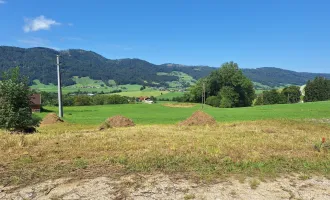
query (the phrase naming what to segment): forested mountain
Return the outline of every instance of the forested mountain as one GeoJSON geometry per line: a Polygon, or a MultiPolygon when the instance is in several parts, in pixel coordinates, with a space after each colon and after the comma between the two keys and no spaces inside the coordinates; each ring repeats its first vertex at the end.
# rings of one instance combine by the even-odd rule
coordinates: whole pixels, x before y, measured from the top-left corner
{"type": "MultiPolygon", "coordinates": [[[[185,73],[191,76],[196,80],[202,77],[209,75],[216,68],[205,66],[188,66],[168,63],[160,65],[156,65],[140,59],[122,59],[114,60],[108,59],[94,52],[76,49],[61,51],[45,48],[27,48],[29,49],[14,47],[0,46],[0,72],[16,66],[20,67],[22,74],[27,75],[30,79],[31,85],[33,80],[39,79],[41,83],[47,84],[52,83],[57,84],[56,67],[56,55],[61,55],[61,65],[63,85],[70,85],[75,84],[71,77],[75,76],[84,77],[88,76],[93,79],[103,81],[107,84],[109,80],[115,80],[117,84],[141,84],[151,85],[157,83],[160,85],[167,85],[166,82],[179,80],[179,76],[165,75],[156,75],[160,72],[169,73],[173,71],[177,71],[185,73]]],[[[254,82],[258,82],[272,87],[290,84],[302,85],[317,76],[330,78],[330,74],[324,74],[302,73],[275,68],[260,68],[256,69],[243,69],[243,73],[254,82]]]]}
{"type": "Polygon", "coordinates": [[[177,65],[170,66],[168,65],[155,65],[146,61],[138,59],[125,59],[113,60],[107,59],[100,55],[90,51],[80,50],[75,49],[63,51],[56,51],[52,49],[44,48],[32,48],[26,49],[22,48],[2,46],[0,49],[0,71],[6,70],[12,67],[19,66],[23,75],[28,75],[32,84],[32,80],[39,79],[41,83],[47,84],[52,83],[57,84],[56,67],[56,55],[60,55],[63,85],[69,85],[74,84],[71,77],[76,76],[84,77],[88,76],[93,79],[97,80],[101,80],[108,84],[108,80],[115,80],[117,84],[152,84],[152,82],[160,83],[160,85],[165,85],[167,81],[176,81],[180,78],[176,76],[157,75],[157,72],[162,72],[169,73],[173,71],[178,71],[186,73],[196,79],[198,79],[209,74],[215,68],[207,67],[181,67],[177,65]]]}
{"type": "Polygon", "coordinates": [[[330,79],[330,74],[320,73],[314,73],[298,72],[271,67],[262,67],[264,68],[250,69],[242,69],[245,76],[246,76],[255,82],[256,82],[272,87],[281,86],[289,84],[294,85],[305,85],[308,80],[312,80],[316,77],[324,77],[330,79]]]}

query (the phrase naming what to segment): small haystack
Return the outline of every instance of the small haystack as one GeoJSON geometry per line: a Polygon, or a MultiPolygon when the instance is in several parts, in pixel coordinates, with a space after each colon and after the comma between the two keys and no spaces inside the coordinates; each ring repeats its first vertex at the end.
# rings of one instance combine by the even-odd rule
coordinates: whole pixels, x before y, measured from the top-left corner
{"type": "Polygon", "coordinates": [[[102,130],[114,127],[128,127],[135,126],[134,122],[130,119],[120,115],[118,115],[107,119],[106,121],[102,123],[99,129],[100,130],[102,130]]]}
{"type": "Polygon", "coordinates": [[[58,117],[56,113],[49,113],[51,114],[47,114],[43,119],[40,124],[40,127],[53,124],[60,123],[64,121],[62,119],[58,117]]]}
{"type": "Polygon", "coordinates": [[[207,114],[202,111],[196,111],[193,115],[184,121],[180,122],[179,125],[184,126],[191,126],[208,125],[214,125],[216,124],[216,120],[211,116],[207,114]]]}

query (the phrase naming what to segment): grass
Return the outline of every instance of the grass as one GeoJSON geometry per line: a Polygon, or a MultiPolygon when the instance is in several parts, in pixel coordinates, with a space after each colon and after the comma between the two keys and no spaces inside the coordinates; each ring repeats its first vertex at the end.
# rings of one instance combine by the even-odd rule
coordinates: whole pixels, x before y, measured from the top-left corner
{"type": "Polygon", "coordinates": [[[181,97],[185,94],[182,92],[171,92],[164,94],[163,92],[163,94],[159,96],[155,96],[158,98],[165,99],[169,99],[171,100],[175,97],[181,97]]]}
{"type": "MultiPolygon", "coordinates": [[[[130,118],[137,124],[174,124],[187,118],[194,112],[201,108],[200,105],[188,108],[184,108],[176,107],[172,108],[164,106],[160,103],[150,105],[148,104],[131,104],[115,105],[93,106],[64,107],[64,119],[71,123],[96,125],[100,124],[107,118],[111,116],[120,114],[130,118]]],[[[273,119],[312,119],[329,118],[330,114],[330,101],[325,102],[321,102],[298,104],[293,104],[275,105],[228,109],[216,108],[206,106],[204,111],[214,117],[219,122],[234,122],[258,120],[273,119]]],[[[57,107],[44,107],[47,109],[57,112],[57,107]]],[[[44,115],[42,112],[37,115],[44,115]]]]}
{"type": "Polygon", "coordinates": [[[103,81],[99,80],[94,80],[88,77],[83,77],[73,76],[72,80],[76,82],[75,87],[86,86],[92,86],[99,87],[103,84],[104,86],[105,84],[103,81]]]}
{"type": "MultiPolygon", "coordinates": [[[[15,184],[30,184],[44,180],[69,176],[79,178],[95,177],[114,174],[133,173],[163,173],[190,177],[211,179],[229,176],[236,176],[272,177],[277,175],[294,173],[303,174],[302,179],[313,174],[330,176],[330,151],[317,152],[314,148],[314,144],[320,141],[322,137],[330,138],[330,124],[298,119],[323,118],[330,118],[330,102],[318,102],[301,104],[264,106],[247,108],[225,109],[206,107],[205,111],[215,117],[219,122],[216,126],[190,127],[183,127],[174,124],[191,115],[195,111],[199,109],[200,105],[186,108],[176,107],[167,107],[160,104],[136,104],[82,107],[65,107],[65,113],[70,115],[65,115],[65,123],[41,127],[36,134],[26,135],[11,134],[0,130],[0,185],[15,184]],[[98,127],[106,118],[117,114],[121,114],[133,119],[137,126],[125,128],[114,128],[103,131],[97,131],[98,127]]],[[[255,189],[258,185],[259,181],[251,181],[250,186],[255,189]]],[[[57,110],[53,106],[47,109],[57,110]]],[[[39,113],[43,116],[47,113],[39,113]]]]}
{"type": "MultiPolygon", "coordinates": [[[[117,93],[124,96],[129,96],[142,95],[146,96],[149,94],[155,94],[160,95],[161,93],[157,91],[153,90],[148,90],[145,95],[143,90],[141,93],[140,89],[142,85],[138,85],[136,84],[132,85],[128,84],[124,85],[116,85],[114,81],[115,80],[109,80],[109,83],[114,85],[110,87],[106,86],[104,82],[100,80],[95,80],[91,79],[88,77],[78,77],[74,76],[73,79],[76,83],[76,84],[69,86],[62,87],[62,91],[65,95],[66,94],[70,92],[76,92],[79,90],[83,92],[108,92],[116,90],[120,90],[119,89],[123,91],[123,93],[117,93]],[[95,88],[90,88],[93,87],[95,88]]],[[[34,84],[30,87],[37,90],[49,92],[57,92],[57,85],[52,84],[46,85],[42,83],[41,84],[39,80],[33,80],[34,84]]]]}
{"type": "Polygon", "coordinates": [[[250,185],[251,189],[258,189],[256,188],[260,185],[260,181],[256,179],[252,179],[250,182],[250,185]]]}
{"type": "Polygon", "coordinates": [[[330,154],[326,152],[316,152],[312,145],[322,137],[330,138],[330,125],[310,123],[287,120],[262,120],[256,121],[233,123],[220,123],[214,127],[182,127],[175,125],[139,125],[135,127],[110,129],[106,131],[97,131],[95,126],[71,124],[65,123],[39,128],[39,133],[28,135],[14,135],[0,131],[0,184],[30,184],[48,179],[69,176],[79,178],[94,177],[121,173],[156,173],[161,172],[174,175],[185,175],[198,178],[214,178],[232,175],[259,176],[275,176],[282,173],[297,173],[306,174],[315,173],[329,176],[330,170],[330,154]]]}
{"type": "Polygon", "coordinates": [[[180,79],[177,81],[171,81],[166,83],[168,83],[170,88],[174,88],[181,87],[183,82],[190,83],[191,85],[195,84],[196,80],[191,76],[185,73],[176,71],[172,71],[171,73],[159,72],[158,71],[157,75],[162,76],[176,76],[180,79]]]}
{"type": "Polygon", "coordinates": [[[135,97],[148,96],[148,97],[152,96],[157,97],[155,96],[160,96],[161,94],[165,94],[169,92],[167,91],[150,90],[146,90],[140,91],[141,90],[137,91],[131,91],[116,93],[114,93],[122,96],[135,97]]]}
{"type": "Polygon", "coordinates": [[[196,198],[194,194],[187,194],[184,196],[184,200],[188,200],[195,199],[196,198]]]}

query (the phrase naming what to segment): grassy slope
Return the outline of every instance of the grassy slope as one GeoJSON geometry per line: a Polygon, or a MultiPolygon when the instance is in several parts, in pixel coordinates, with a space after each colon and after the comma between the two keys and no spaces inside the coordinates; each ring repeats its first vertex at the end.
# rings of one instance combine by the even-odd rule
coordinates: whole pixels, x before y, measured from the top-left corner
{"type": "Polygon", "coordinates": [[[152,96],[157,97],[155,96],[160,96],[162,92],[163,94],[166,93],[168,93],[165,91],[129,91],[127,92],[115,93],[122,96],[135,97],[148,96],[148,97],[152,96]]]}
{"type": "Polygon", "coordinates": [[[162,93],[164,94],[156,97],[158,98],[167,99],[171,99],[170,100],[174,97],[180,97],[184,95],[184,93],[182,92],[170,92],[166,94],[162,93]]]}
{"type": "MultiPolygon", "coordinates": [[[[123,91],[124,91],[122,95],[134,96],[135,94],[139,94],[140,90],[140,89],[142,85],[128,85],[130,84],[107,87],[108,86],[101,87],[101,84],[105,85],[104,82],[97,80],[90,79],[89,77],[83,77],[79,78],[74,76],[73,80],[77,83],[74,85],[70,86],[62,87],[62,90],[64,94],[71,92],[75,92],[79,90],[81,91],[94,92],[94,91],[99,92],[103,91],[104,92],[108,92],[121,89],[123,91]],[[80,88],[84,86],[89,86],[100,87],[98,88],[80,88]],[[124,86],[127,89],[123,89],[124,86]],[[132,92],[134,93],[129,93],[132,92]]],[[[33,85],[30,88],[48,92],[57,92],[57,86],[52,84],[48,85],[42,84],[39,80],[35,80],[33,85]]],[[[115,83],[113,81],[113,79],[111,83],[115,83]]]]}
{"type": "Polygon", "coordinates": [[[189,75],[185,73],[176,71],[172,71],[174,72],[168,73],[161,72],[157,73],[157,75],[162,76],[166,75],[167,76],[175,76],[179,77],[179,81],[175,81],[167,82],[168,83],[170,88],[174,88],[181,87],[182,84],[180,83],[185,82],[190,83],[192,86],[196,80],[192,77],[189,75]]]}
{"type": "MultiPolygon", "coordinates": [[[[131,118],[138,124],[171,124],[176,123],[190,116],[196,110],[200,109],[200,105],[190,108],[173,108],[165,107],[160,104],[155,104],[151,105],[147,104],[125,104],[123,105],[88,106],[74,107],[65,107],[64,110],[66,120],[73,123],[90,124],[98,125],[99,124],[108,117],[120,114],[131,118]]],[[[263,120],[266,119],[294,119],[317,118],[329,118],[330,114],[330,101],[326,102],[322,102],[298,104],[275,105],[228,109],[215,108],[207,106],[204,111],[215,117],[218,122],[238,121],[263,120]]],[[[45,107],[56,112],[57,107],[45,107]]]]}

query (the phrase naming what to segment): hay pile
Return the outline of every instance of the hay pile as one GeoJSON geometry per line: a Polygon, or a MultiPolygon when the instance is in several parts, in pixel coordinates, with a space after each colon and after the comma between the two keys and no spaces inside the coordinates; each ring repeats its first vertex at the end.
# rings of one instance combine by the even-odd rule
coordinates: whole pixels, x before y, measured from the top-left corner
{"type": "Polygon", "coordinates": [[[216,120],[211,116],[207,114],[202,111],[196,111],[193,115],[184,121],[180,122],[179,125],[184,126],[191,126],[208,125],[214,125],[216,124],[216,120]]]}
{"type": "Polygon", "coordinates": [[[119,115],[109,118],[104,122],[103,122],[99,128],[99,130],[102,130],[114,127],[128,127],[135,126],[134,122],[130,119],[120,115],[119,115]]]}
{"type": "Polygon", "coordinates": [[[62,119],[58,117],[56,113],[49,113],[51,114],[47,114],[43,119],[40,124],[41,128],[43,126],[54,124],[63,122],[63,120],[62,119]]]}

